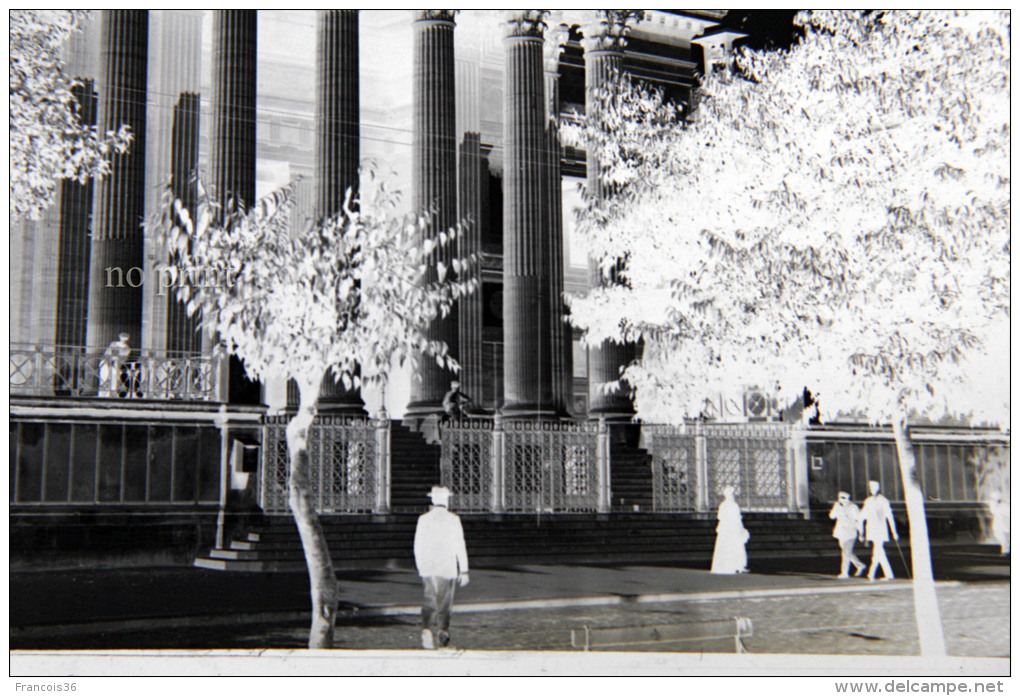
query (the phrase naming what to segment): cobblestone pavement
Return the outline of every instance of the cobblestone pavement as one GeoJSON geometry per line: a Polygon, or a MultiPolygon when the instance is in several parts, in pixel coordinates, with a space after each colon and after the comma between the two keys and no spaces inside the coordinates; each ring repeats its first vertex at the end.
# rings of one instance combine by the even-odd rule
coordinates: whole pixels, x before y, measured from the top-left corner
{"type": "MultiPolygon", "coordinates": [[[[475,650],[571,650],[570,629],[656,625],[743,616],[753,620],[754,635],[744,641],[750,653],[834,655],[916,655],[919,649],[910,590],[876,586],[873,592],[822,595],[778,596],[732,600],[695,600],[661,603],[630,603],[610,606],[455,613],[450,631],[457,648],[475,650]]],[[[961,657],[1009,657],[1009,582],[939,586],[938,594],[949,655],[961,657]]],[[[205,649],[228,648],[254,649],[303,647],[308,636],[306,624],[178,629],[142,634],[123,633],[89,637],[90,648],[130,648],[142,644],[150,648],[205,649]]],[[[416,616],[347,618],[337,629],[337,648],[351,650],[420,649],[420,629],[416,616]]],[[[679,647],[675,644],[636,646],[634,650],[732,652],[732,640],[679,647]]],[[[51,638],[45,647],[74,648],[73,641],[57,647],[51,638]]]]}

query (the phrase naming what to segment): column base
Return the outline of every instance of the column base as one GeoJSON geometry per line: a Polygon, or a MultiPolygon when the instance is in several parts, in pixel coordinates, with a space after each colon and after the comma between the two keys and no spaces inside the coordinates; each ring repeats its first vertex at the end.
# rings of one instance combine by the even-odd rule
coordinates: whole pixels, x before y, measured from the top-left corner
{"type": "Polygon", "coordinates": [[[590,410],[586,413],[587,420],[597,420],[604,419],[608,422],[613,423],[631,423],[636,415],[634,410],[628,410],[609,407],[590,410]]]}
{"type": "Polygon", "coordinates": [[[406,419],[423,418],[436,415],[442,415],[445,413],[442,405],[442,401],[423,401],[410,402],[405,409],[404,418],[406,419]]]}
{"type": "Polygon", "coordinates": [[[364,403],[359,399],[355,401],[320,399],[317,404],[316,409],[318,414],[327,415],[357,417],[365,417],[367,413],[364,407],[364,403]]]}
{"type": "Polygon", "coordinates": [[[506,419],[530,419],[534,420],[541,419],[568,419],[569,415],[566,411],[562,411],[550,406],[546,406],[523,404],[504,406],[498,411],[501,416],[506,419]]]}

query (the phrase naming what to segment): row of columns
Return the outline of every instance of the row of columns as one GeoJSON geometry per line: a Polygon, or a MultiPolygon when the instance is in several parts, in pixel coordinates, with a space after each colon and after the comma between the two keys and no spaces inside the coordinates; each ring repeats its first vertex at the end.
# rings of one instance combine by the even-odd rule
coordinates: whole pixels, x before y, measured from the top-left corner
{"type": "MultiPolygon", "coordinates": [[[[564,321],[559,137],[555,127],[558,114],[558,46],[547,47],[545,11],[518,11],[507,22],[504,125],[504,414],[510,416],[551,416],[565,414],[570,399],[571,353],[570,329],[564,321]]],[[[86,342],[105,347],[121,333],[142,336],[142,290],[134,287],[107,287],[104,269],[143,267],[145,103],[148,50],[148,12],[136,10],[107,10],[103,18],[99,115],[100,132],[128,124],[135,136],[129,153],[113,155],[111,173],[99,183],[92,246],[86,342]]],[[[414,21],[414,88],[413,183],[415,209],[432,211],[426,235],[435,236],[458,221],[454,43],[455,13],[451,10],[419,10],[414,21]]],[[[212,183],[220,198],[249,206],[255,198],[257,11],[250,10],[214,11],[212,183]]],[[[348,187],[357,192],[359,155],[358,15],[356,10],[328,10],[319,14],[317,62],[316,216],[322,218],[340,211],[348,187]]],[[[589,403],[593,416],[632,412],[627,394],[603,396],[596,384],[617,379],[620,367],[634,357],[633,346],[608,346],[592,352],[589,403]]],[[[421,360],[407,415],[437,412],[454,375],[431,359],[421,360]]],[[[587,98],[623,60],[622,32],[586,47],[587,98]]],[[[364,407],[357,390],[347,391],[327,374],[323,387],[323,410],[359,411],[364,407]]],[[[457,308],[429,326],[428,339],[445,342],[456,353],[458,344],[457,308]]],[[[588,162],[588,186],[593,195],[603,195],[596,162],[588,162]]],[[[435,252],[447,265],[459,248],[449,246],[435,252]]],[[[593,282],[612,282],[593,269],[593,282]]]]}
{"type": "MultiPolygon", "coordinates": [[[[570,400],[572,349],[571,331],[564,320],[562,214],[559,137],[556,126],[558,115],[558,46],[545,40],[547,11],[530,10],[511,13],[505,38],[503,304],[504,337],[503,356],[504,416],[533,417],[564,415],[570,400]]],[[[454,51],[455,12],[448,10],[426,10],[417,12],[414,29],[415,53],[414,94],[414,185],[417,208],[434,210],[428,234],[432,235],[455,224],[456,194],[454,51]]],[[[589,411],[592,416],[627,417],[634,411],[628,394],[623,390],[607,395],[597,385],[618,379],[621,368],[635,358],[635,347],[610,345],[591,351],[589,411]]],[[[590,104],[595,90],[622,64],[625,23],[608,22],[604,36],[595,37],[590,56],[586,50],[586,95],[590,104]]],[[[409,415],[438,411],[453,375],[426,358],[413,385],[409,415]]],[[[428,337],[457,347],[457,314],[434,322],[428,337]]],[[[589,161],[588,184],[590,195],[604,196],[596,163],[589,161]]],[[[614,282],[615,278],[592,272],[592,283],[614,282]]]]}

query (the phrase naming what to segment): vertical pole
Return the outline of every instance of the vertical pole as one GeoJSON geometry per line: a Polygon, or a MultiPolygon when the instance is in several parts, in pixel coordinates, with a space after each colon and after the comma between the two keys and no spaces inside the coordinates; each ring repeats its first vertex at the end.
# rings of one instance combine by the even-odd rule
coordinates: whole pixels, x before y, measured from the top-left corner
{"type": "Polygon", "coordinates": [[[498,411],[494,414],[490,459],[492,471],[492,493],[491,510],[495,513],[502,513],[505,508],[504,481],[504,444],[505,440],[502,415],[498,411]]]}
{"type": "Polygon", "coordinates": [[[597,449],[598,491],[599,491],[597,511],[601,513],[609,513],[611,509],[610,466],[610,448],[609,429],[605,417],[600,417],[598,421],[597,440],[597,449]]]}
{"type": "Polygon", "coordinates": [[[797,423],[790,428],[788,439],[788,498],[790,511],[803,513],[805,519],[810,519],[809,482],[809,473],[806,436],[807,430],[803,424],[797,423]]]}
{"type": "Polygon", "coordinates": [[[697,510],[700,512],[709,511],[709,478],[707,448],[707,438],[704,429],[703,423],[699,421],[695,426],[696,460],[698,487],[697,510]]]}
{"type": "Polygon", "coordinates": [[[390,423],[384,406],[375,425],[376,451],[376,495],[374,513],[379,514],[388,514],[390,509],[391,469],[390,438],[390,423]]]}
{"type": "Polygon", "coordinates": [[[213,358],[213,365],[212,378],[216,381],[210,393],[215,395],[215,400],[221,403],[227,402],[229,398],[229,357],[225,352],[213,358]]]}
{"type": "Polygon", "coordinates": [[[221,441],[220,446],[220,468],[219,497],[216,530],[215,549],[225,549],[225,530],[227,499],[230,480],[229,433],[226,405],[220,405],[214,424],[219,428],[221,441]]]}

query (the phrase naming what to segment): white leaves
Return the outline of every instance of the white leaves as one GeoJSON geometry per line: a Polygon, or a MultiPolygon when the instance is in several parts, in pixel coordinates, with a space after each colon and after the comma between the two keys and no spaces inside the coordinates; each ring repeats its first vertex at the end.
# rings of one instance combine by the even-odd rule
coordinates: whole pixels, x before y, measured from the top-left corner
{"type": "Polygon", "coordinates": [[[831,411],[866,409],[877,420],[905,402],[921,413],[937,414],[970,388],[961,366],[967,357],[987,352],[987,327],[1009,305],[1008,43],[988,39],[999,35],[1008,15],[983,14],[978,22],[949,20],[940,13],[824,13],[803,16],[808,25],[806,40],[787,53],[744,54],[740,67],[755,80],[707,80],[695,119],[686,125],[668,122],[668,114],[646,92],[620,84],[604,91],[585,125],[568,129],[603,170],[610,196],[588,196],[580,225],[604,268],[626,284],[571,300],[572,320],[590,342],[642,337],[646,355],[626,378],[637,387],[639,414],[697,415],[705,394],[749,378],[785,386],[792,394],[807,384],[831,411]],[[650,109],[667,121],[648,119],[650,109]]]}
{"type": "Polygon", "coordinates": [[[10,14],[10,187],[11,214],[35,219],[52,203],[60,180],[69,179],[83,183],[91,177],[100,178],[109,172],[108,157],[112,150],[123,154],[132,139],[126,125],[116,132],[98,136],[95,127],[81,123],[78,116],[79,106],[72,91],[77,83],[66,75],[59,55],[60,47],[88,16],[86,11],[12,10],[10,14]]]}
{"type": "Polygon", "coordinates": [[[369,173],[360,201],[349,200],[344,211],[292,238],[289,218],[294,190],[287,186],[256,202],[249,211],[239,210],[230,203],[223,207],[199,182],[198,204],[193,212],[183,208],[180,202],[165,198],[162,213],[149,223],[166,246],[171,267],[183,273],[190,269],[213,270],[220,283],[184,286],[182,293],[192,293],[189,306],[202,313],[204,324],[222,337],[229,350],[239,356],[252,376],[271,374],[282,376],[322,375],[327,368],[348,388],[364,380],[383,383],[392,364],[412,360],[418,351],[434,357],[442,365],[456,366],[445,344],[428,340],[427,328],[434,319],[449,312],[455,300],[477,288],[473,257],[435,260],[438,251],[455,243],[462,228],[440,231],[430,238],[431,214],[400,218],[392,216],[397,193],[369,173]],[[179,221],[191,230],[190,220],[198,221],[189,235],[179,221]],[[457,272],[456,280],[450,277],[450,267],[457,272]]]}

